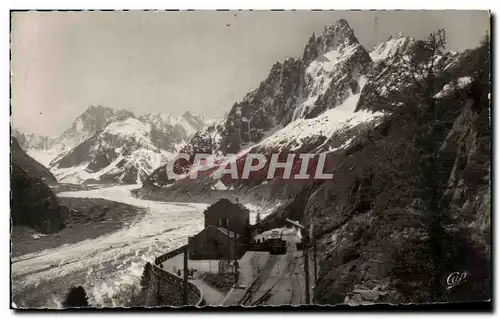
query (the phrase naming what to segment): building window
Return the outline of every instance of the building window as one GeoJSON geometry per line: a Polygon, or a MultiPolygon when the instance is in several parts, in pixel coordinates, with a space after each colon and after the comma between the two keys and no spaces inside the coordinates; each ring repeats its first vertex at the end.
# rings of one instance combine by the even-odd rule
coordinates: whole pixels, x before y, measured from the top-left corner
{"type": "Polygon", "coordinates": [[[222,227],[227,228],[227,220],[229,219],[225,218],[220,218],[219,221],[219,226],[222,227]]]}

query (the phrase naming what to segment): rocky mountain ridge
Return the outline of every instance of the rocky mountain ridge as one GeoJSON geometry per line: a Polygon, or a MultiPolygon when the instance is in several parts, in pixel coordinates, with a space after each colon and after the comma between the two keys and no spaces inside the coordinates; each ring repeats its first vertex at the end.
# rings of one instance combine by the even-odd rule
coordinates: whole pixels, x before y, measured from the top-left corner
{"type": "Polygon", "coordinates": [[[78,183],[86,182],[109,183],[135,183],[145,179],[151,172],[168,158],[177,153],[194,133],[206,126],[205,121],[202,117],[186,112],[181,117],[176,117],[166,114],[145,114],[141,116],[136,116],[131,112],[124,110],[115,110],[100,106],[91,106],[76,119],[72,126],[57,138],[40,137],[33,134],[25,135],[13,129],[13,135],[22,139],[23,145],[33,157],[37,158],[53,172],[61,182],[78,183]]]}

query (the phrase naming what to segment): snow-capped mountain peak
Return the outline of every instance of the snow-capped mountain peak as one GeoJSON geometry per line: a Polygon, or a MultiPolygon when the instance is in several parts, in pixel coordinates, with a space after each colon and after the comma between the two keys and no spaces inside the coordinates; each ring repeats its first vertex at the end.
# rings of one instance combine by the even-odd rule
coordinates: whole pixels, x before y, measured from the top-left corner
{"type": "Polygon", "coordinates": [[[165,130],[169,126],[177,126],[181,127],[184,131],[186,137],[190,137],[199,130],[204,128],[207,125],[203,117],[197,115],[193,115],[187,111],[181,116],[175,117],[170,114],[160,113],[150,113],[140,116],[139,120],[152,125],[156,128],[165,130]]]}
{"type": "Polygon", "coordinates": [[[61,136],[54,138],[39,136],[32,134],[26,135],[14,129],[12,134],[20,140],[20,144],[32,156],[51,169],[61,182],[79,183],[88,181],[136,183],[142,180],[167,159],[177,154],[197,131],[207,126],[203,117],[186,112],[181,116],[174,116],[164,113],[150,113],[137,117],[130,111],[113,109],[101,106],[91,106],[76,118],[71,127],[66,130],[61,136]]]}
{"type": "Polygon", "coordinates": [[[354,45],[360,45],[352,30],[346,20],[340,18],[334,25],[326,26],[321,34],[317,37],[313,34],[305,48],[302,60],[306,66],[319,56],[333,50],[342,51],[347,47],[354,45]]]}
{"type": "Polygon", "coordinates": [[[133,118],[128,118],[121,121],[116,121],[109,124],[102,132],[103,136],[112,136],[112,138],[118,138],[129,141],[134,144],[138,147],[144,147],[149,149],[153,149],[157,150],[158,148],[154,146],[150,139],[151,131],[151,125],[142,122],[137,119],[133,118]]]}
{"type": "Polygon", "coordinates": [[[131,117],[135,117],[133,113],[129,111],[121,109],[113,109],[99,105],[95,106],[91,104],[83,113],[79,115],[70,128],[63,133],[55,142],[65,145],[68,148],[73,147],[80,143],[97,131],[102,129],[111,122],[124,119],[131,117]]]}
{"type": "Polygon", "coordinates": [[[342,103],[347,97],[350,86],[359,81],[359,77],[364,73],[365,66],[370,62],[368,54],[362,45],[360,45],[353,31],[345,20],[341,19],[332,26],[327,26],[321,35],[314,41],[310,40],[305,50],[303,59],[306,67],[304,78],[304,87],[301,103],[294,109],[292,119],[309,118],[317,116],[326,110],[342,103]]]}
{"type": "Polygon", "coordinates": [[[385,41],[376,46],[370,53],[370,57],[374,62],[378,62],[387,58],[393,56],[397,54],[403,54],[408,51],[408,50],[414,43],[416,40],[410,37],[406,37],[400,32],[396,37],[390,36],[388,37],[387,41],[385,41]]]}
{"type": "Polygon", "coordinates": [[[105,182],[138,183],[145,179],[154,169],[179,152],[186,144],[189,138],[197,131],[206,126],[202,117],[193,115],[188,112],[181,116],[175,117],[169,114],[151,113],[136,117],[131,112],[115,111],[100,107],[92,107],[76,120],[72,128],[77,133],[86,132],[85,125],[77,125],[99,113],[104,115],[109,119],[104,127],[96,126],[97,130],[83,139],[81,143],[56,157],[50,164],[55,174],[60,181],[73,183],[90,182],[105,182]]]}
{"type": "Polygon", "coordinates": [[[51,163],[53,171],[58,179],[64,182],[78,183],[91,181],[96,182],[100,181],[111,182],[136,183],[151,173],[153,169],[171,155],[157,147],[151,140],[152,126],[135,118],[127,118],[120,121],[115,121],[106,126],[103,130],[97,132],[62,157],[51,163]]]}
{"type": "Polygon", "coordinates": [[[367,51],[358,41],[348,23],[343,19],[330,26],[327,26],[319,36],[313,34],[306,45],[301,59],[288,58],[282,63],[278,62],[273,65],[267,78],[261,83],[257,89],[247,94],[242,101],[234,104],[223,125],[224,129],[221,133],[221,146],[222,152],[233,153],[238,151],[242,148],[257,143],[278,129],[287,125],[291,122],[303,118],[307,119],[313,118],[332,108],[343,103],[353,91],[355,95],[359,90],[359,78],[366,73],[368,65],[372,63],[367,51]]]}

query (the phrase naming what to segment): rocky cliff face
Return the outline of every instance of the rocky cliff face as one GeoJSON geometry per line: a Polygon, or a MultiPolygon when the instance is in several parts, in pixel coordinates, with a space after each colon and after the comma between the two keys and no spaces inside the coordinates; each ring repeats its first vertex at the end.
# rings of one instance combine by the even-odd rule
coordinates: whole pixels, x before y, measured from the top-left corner
{"type": "Polygon", "coordinates": [[[277,63],[273,66],[267,79],[260,84],[259,88],[247,95],[244,100],[234,105],[229,113],[222,133],[221,148],[224,153],[237,153],[243,146],[260,141],[268,131],[277,126],[289,122],[291,117],[291,112],[301,90],[302,90],[301,83],[303,79],[303,66],[302,61],[290,58],[283,63],[277,63]]]}
{"type": "Polygon", "coordinates": [[[27,155],[20,147],[15,138],[12,138],[11,155],[11,218],[14,225],[27,225],[43,233],[51,233],[56,232],[64,227],[64,220],[69,212],[67,208],[60,205],[59,201],[46,183],[57,183],[56,179],[47,169],[27,155]]]}
{"type": "Polygon", "coordinates": [[[256,143],[280,127],[285,126],[295,120],[303,118],[307,119],[316,117],[325,111],[341,104],[352,94],[358,93],[360,89],[359,81],[361,76],[366,73],[367,69],[372,62],[368,53],[359,43],[348,23],[344,20],[340,20],[333,25],[325,27],[324,32],[317,37],[313,34],[305,48],[302,59],[287,58],[283,63],[277,63],[273,66],[267,79],[262,82],[257,89],[248,94],[241,102],[237,103],[231,108],[222,132],[221,149],[223,153],[236,153],[249,144],[256,143]]]}
{"type": "Polygon", "coordinates": [[[11,136],[13,137],[17,140],[17,144],[21,147],[24,148],[26,144],[27,139],[25,134],[14,128],[11,128],[11,136]]]}

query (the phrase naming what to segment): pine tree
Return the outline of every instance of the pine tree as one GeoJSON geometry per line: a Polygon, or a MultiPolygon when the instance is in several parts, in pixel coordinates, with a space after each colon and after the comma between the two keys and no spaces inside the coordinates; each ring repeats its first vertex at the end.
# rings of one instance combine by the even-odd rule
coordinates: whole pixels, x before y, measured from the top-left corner
{"type": "Polygon", "coordinates": [[[440,76],[437,63],[445,48],[447,34],[442,29],[430,34],[425,41],[417,41],[410,50],[409,54],[399,56],[400,73],[405,76],[409,86],[391,96],[391,103],[394,107],[390,110],[395,119],[405,124],[403,134],[384,146],[389,152],[384,149],[381,153],[398,154],[379,164],[385,171],[389,171],[391,180],[383,182],[390,191],[385,190],[386,196],[384,206],[388,208],[401,207],[408,207],[411,212],[406,219],[411,228],[423,230],[425,234],[408,240],[401,249],[394,254],[394,269],[392,274],[403,282],[401,290],[406,295],[413,295],[414,301],[443,301],[444,288],[441,281],[449,265],[452,261],[453,239],[446,231],[446,227],[451,223],[447,202],[443,201],[443,195],[449,175],[448,164],[440,155],[439,149],[450,121],[449,109],[439,104],[435,96],[440,87],[437,82],[440,76]]]}
{"type": "Polygon", "coordinates": [[[83,287],[81,286],[77,286],[79,287],[72,287],[69,291],[64,302],[63,303],[63,307],[66,308],[74,308],[89,307],[88,298],[86,293],[83,287]]]}
{"type": "MultiPolygon", "coordinates": [[[[409,289],[405,292],[412,294],[419,290],[424,301],[447,301],[447,292],[442,280],[454,269],[464,247],[458,247],[457,243],[461,241],[457,234],[447,231],[454,226],[455,222],[450,215],[450,198],[444,195],[447,189],[451,166],[448,158],[440,152],[441,145],[456,116],[449,116],[453,110],[449,103],[440,101],[436,96],[441,87],[439,80],[449,84],[451,80],[448,75],[439,74],[436,63],[444,50],[446,42],[446,32],[442,29],[429,35],[426,41],[418,41],[414,47],[410,56],[402,57],[401,72],[410,76],[411,89],[395,105],[403,105],[397,116],[405,118],[407,131],[411,137],[401,149],[405,149],[402,158],[411,163],[411,179],[405,179],[404,183],[410,184],[408,198],[413,200],[416,207],[410,208],[413,212],[411,217],[414,227],[423,229],[427,235],[413,242],[408,242],[406,247],[395,254],[395,275],[402,280],[409,289]]],[[[488,92],[486,80],[477,91],[488,92]]],[[[487,69],[480,67],[478,62],[478,73],[487,69]]],[[[398,186],[402,186],[402,180],[397,180],[398,186]]],[[[472,90],[476,82],[474,79],[472,90]]]]}
{"type": "Polygon", "coordinates": [[[152,266],[150,262],[147,262],[143,270],[143,272],[141,276],[141,279],[140,284],[143,291],[147,290],[149,286],[150,279],[152,268],[152,266]]]}

